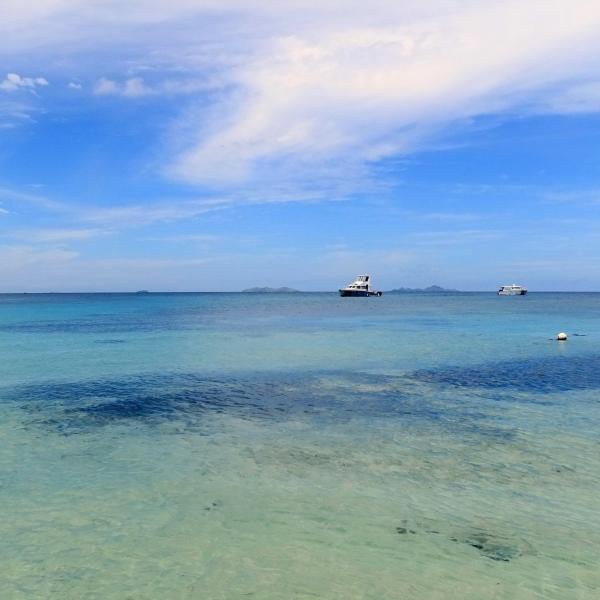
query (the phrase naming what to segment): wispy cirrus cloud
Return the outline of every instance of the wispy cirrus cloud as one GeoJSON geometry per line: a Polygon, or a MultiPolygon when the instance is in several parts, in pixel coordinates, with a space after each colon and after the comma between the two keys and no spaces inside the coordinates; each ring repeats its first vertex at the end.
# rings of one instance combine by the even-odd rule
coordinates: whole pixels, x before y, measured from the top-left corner
{"type": "Polygon", "coordinates": [[[541,197],[543,202],[559,205],[575,205],[592,207],[595,206],[600,206],[600,188],[589,188],[587,189],[553,190],[542,192],[541,197]]]}
{"type": "Polygon", "coordinates": [[[457,230],[450,230],[422,231],[414,232],[407,236],[407,241],[416,246],[436,246],[434,247],[461,245],[490,241],[502,239],[506,235],[503,231],[491,229],[459,229],[457,230]]]}
{"type": "Polygon", "coordinates": [[[77,252],[60,248],[46,248],[42,249],[26,244],[9,244],[7,245],[0,245],[0,273],[7,274],[21,271],[31,266],[62,266],[78,256],[77,252]]]}
{"type": "Polygon", "coordinates": [[[425,0],[417,4],[383,0],[372,2],[299,0],[290,4],[261,0],[250,5],[240,0],[174,0],[168,4],[155,0],[129,2],[64,0],[24,3],[8,0],[0,9],[4,53],[14,57],[26,49],[41,56],[69,52],[71,64],[90,74],[94,93],[128,99],[185,91],[199,102],[190,101],[175,122],[158,124],[173,129],[175,142],[162,149],[161,165],[165,176],[189,183],[237,190],[250,183],[268,188],[282,182],[300,183],[312,179],[327,187],[332,179],[373,184],[373,167],[378,161],[433,146],[454,126],[482,115],[525,112],[575,113],[600,110],[596,75],[600,61],[600,4],[586,0],[493,0],[483,3],[473,0],[425,0]],[[123,46],[97,57],[99,39],[128,40],[123,46]]]}
{"type": "Polygon", "coordinates": [[[171,243],[197,243],[205,245],[213,244],[221,239],[220,236],[212,234],[183,234],[171,235],[162,235],[164,236],[145,238],[149,241],[171,243]]]}
{"type": "Polygon", "coordinates": [[[550,93],[542,105],[542,112],[545,107],[548,112],[563,114],[573,114],[596,113],[600,112],[600,80],[593,80],[573,84],[553,93],[550,93]]]}
{"type": "Polygon", "coordinates": [[[26,123],[31,123],[36,109],[29,104],[19,100],[4,98],[0,96],[0,129],[14,129],[26,123]]]}
{"type": "Polygon", "coordinates": [[[31,243],[37,243],[58,244],[90,240],[96,238],[114,233],[113,230],[96,228],[80,229],[58,228],[44,228],[44,229],[17,231],[11,233],[10,237],[18,238],[31,243]]]}
{"type": "Polygon", "coordinates": [[[43,195],[6,187],[0,187],[0,198],[18,205],[20,204],[31,205],[50,212],[68,212],[70,209],[66,203],[55,200],[43,195]]]}
{"type": "Polygon", "coordinates": [[[459,222],[471,222],[485,220],[491,218],[491,216],[487,214],[477,213],[451,212],[424,212],[420,213],[408,213],[407,216],[411,216],[416,219],[427,221],[452,222],[450,223],[459,222]]]}
{"type": "Polygon", "coordinates": [[[225,208],[231,205],[229,201],[221,199],[208,199],[204,200],[177,201],[149,204],[137,204],[115,205],[107,207],[91,207],[82,211],[79,216],[82,221],[107,224],[114,224],[121,227],[142,226],[154,223],[166,223],[189,219],[211,212],[225,208]]]}
{"type": "MultiPolygon", "coordinates": [[[[600,5],[583,1],[570,5],[569,18],[565,19],[565,3],[530,0],[523,2],[453,3],[445,3],[441,12],[439,2],[424,3],[417,15],[398,14],[389,3],[385,8],[387,23],[373,23],[364,10],[353,20],[325,21],[314,30],[300,26],[290,35],[276,35],[232,75],[237,90],[233,96],[217,106],[206,121],[198,114],[198,143],[181,153],[168,170],[172,176],[197,183],[253,180],[257,173],[261,179],[270,171],[275,181],[280,174],[294,172],[299,179],[323,170],[323,165],[335,164],[350,173],[358,167],[394,155],[407,154],[427,146],[451,123],[490,113],[497,113],[542,102],[549,86],[566,85],[595,71],[600,57],[600,5]]],[[[573,111],[580,110],[575,101],[573,111]]]]}

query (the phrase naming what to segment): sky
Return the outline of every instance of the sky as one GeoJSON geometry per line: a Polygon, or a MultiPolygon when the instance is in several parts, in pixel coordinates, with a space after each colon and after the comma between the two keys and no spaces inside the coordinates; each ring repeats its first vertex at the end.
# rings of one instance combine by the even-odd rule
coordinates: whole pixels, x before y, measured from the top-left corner
{"type": "Polygon", "coordinates": [[[304,290],[335,290],[362,272],[371,273],[375,288],[421,287],[433,284],[465,290],[492,290],[515,281],[533,290],[600,290],[600,3],[596,0],[343,0],[127,0],[4,0],[0,6],[0,292],[97,291],[233,291],[253,286],[289,286],[304,290]]]}

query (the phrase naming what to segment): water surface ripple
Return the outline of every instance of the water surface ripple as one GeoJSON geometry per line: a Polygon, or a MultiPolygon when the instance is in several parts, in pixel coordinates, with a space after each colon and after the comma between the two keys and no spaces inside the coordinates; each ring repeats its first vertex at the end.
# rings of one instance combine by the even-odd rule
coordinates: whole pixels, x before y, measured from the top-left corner
{"type": "Polygon", "coordinates": [[[342,299],[333,294],[267,295],[229,294],[0,295],[0,434],[3,450],[0,454],[0,598],[180,598],[533,599],[595,599],[600,597],[600,401],[600,294],[532,294],[522,298],[499,298],[492,294],[409,294],[370,299],[342,299]],[[562,344],[551,339],[558,330],[581,334],[562,344]]]}

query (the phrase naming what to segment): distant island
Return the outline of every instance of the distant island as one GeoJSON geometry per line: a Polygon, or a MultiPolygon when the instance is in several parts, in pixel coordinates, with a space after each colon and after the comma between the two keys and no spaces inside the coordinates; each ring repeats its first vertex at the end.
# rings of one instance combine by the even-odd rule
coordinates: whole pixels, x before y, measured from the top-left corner
{"type": "Polygon", "coordinates": [[[390,290],[386,293],[417,293],[422,292],[428,293],[451,292],[459,292],[459,290],[454,289],[450,289],[444,288],[436,285],[432,285],[425,288],[407,288],[403,287],[395,289],[390,290]]]}
{"type": "Polygon", "coordinates": [[[281,287],[277,288],[267,287],[254,287],[242,290],[242,293],[297,293],[300,291],[289,287],[281,287]]]}

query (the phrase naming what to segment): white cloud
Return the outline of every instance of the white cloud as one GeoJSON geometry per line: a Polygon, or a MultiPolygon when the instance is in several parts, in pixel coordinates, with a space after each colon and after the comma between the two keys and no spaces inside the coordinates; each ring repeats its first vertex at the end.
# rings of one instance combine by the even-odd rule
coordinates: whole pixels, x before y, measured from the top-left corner
{"type": "Polygon", "coordinates": [[[596,206],[600,205],[600,189],[590,188],[592,189],[581,189],[556,191],[541,193],[542,201],[554,204],[569,204],[583,206],[596,206]]]}
{"type": "Polygon", "coordinates": [[[100,95],[116,94],[120,90],[116,82],[109,79],[103,77],[98,80],[94,87],[94,93],[100,95]]]}
{"type": "Polygon", "coordinates": [[[320,201],[326,197],[330,200],[336,200],[335,196],[326,196],[327,191],[332,192],[332,187],[319,191],[303,188],[293,191],[287,188],[274,186],[273,190],[263,190],[233,193],[195,199],[166,200],[150,204],[116,204],[104,207],[94,207],[86,208],[77,215],[82,221],[110,226],[118,228],[143,226],[155,223],[168,223],[196,218],[206,214],[231,208],[240,205],[276,204],[281,203],[320,201]]]}
{"type": "Polygon", "coordinates": [[[220,239],[219,236],[211,234],[181,234],[175,235],[158,237],[146,238],[149,241],[172,243],[184,243],[195,242],[203,244],[212,244],[216,242],[220,239]]]}
{"type": "Polygon", "coordinates": [[[70,261],[78,256],[77,252],[58,248],[40,249],[27,245],[4,245],[0,247],[0,274],[19,272],[23,269],[32,265],[41,266],[61,266],[70,261]]]}
{"type": "Polygon", "coordinates": [[[196,110],[188,108],[174,127],[173,146],[165,148],[162,163],[170,177],[196,184],[213,183],[229,188],[251,180],[268,182],[265,187],[287,183],[290,190],[311,181],[318,187],[346,181],[350,188],[367,179],[373,162],[428,147],[455,123],[467,123],[476,116],[521,110],[575,112],[600,110],[596,75],[600,61],[600,4],[593,0],[426,0],[417,2],[338,0],[296,0],[292,2],[227,0],[135,0],[125,3],[114,0],[41,0],[31,3],[6,0],[0,8],[0,28],[5,56],[17,56],[28,51],[39,58],[64,56],[92,77],[112,73],[97,80],[94,93],[132,98],[183,93],[200,96],[196,110]],[[98,57],[98,42],[114,39],[114,49],[98,57]],[[211,110],[207,110],[206,90],[219,88],[219,94],[210,94],[211,110]]]}
{"type": "Polygon", "coordinates": [[[83,88],[82,84],[81,84],[77,82],[69,82],[67,87],[70,89],[76,90],[80,90],[83,88]]]}
{"type": "Polygon", "coordinates": [[[58,244],[66,242],[83,241],[111,234],[111,230],[95,228],[89,228],[87,229],[42,229],[30,231],[15,232],[14,236],[35,243],[53,243],[58,244]]]}
{"type": "Polygon", "coordinates": [[[124,83],[123,90],[123,94],[126,96],[134,97],[147,95],[152,93],[151,89],[146,85],[141,77],[135,77],[129,79],[124,83]]]}
{"type": "Polygon", "coordinates": [[[315,32],[303,31],[277,39],[236,72],[237,99],[221,106],[198,129],[199,142],[182,153],[170,171],[174,176],[192,182],[228,181],[233,177],[244,180],[274,164],[278,171],[298,168],[298,161],[304,162],[304,174],[330,160],[354,169],[354,165],[416,150],[450,122],[514,108],[546,93],[547,86],[574,79],[591,70],[591,56],[599,57],[600,3],[527,0],[516,2],[490,2],[473,6],[470,2],[450,14],[438,16],[433,9],[427,18],[396,20],[390,5],[388,25],[360,26],[360,16],[350,25],[343,19],[315,32]]]}
{"type": "Polygon", "coordinates": [[[600,81],[592,81],[571,86],[551,96],[545,104],[551,112],[568,114],[581,113],[595,113],[600,112],[600,81]]]}
{"type": "Polygon", "coordinates": [[[465,222],[480,221],[491,217],[488,215],[473,213],[447,212],[429,212],[421,213],[407,212],[406,215],[415,219],[430,221],[451,222],[465,222]]]}
{"type": "Polygon", "coordinates": [[[4,215],[9,214],[9,211],[6,209],[2,207],[0,207],[0,215],[4,215]]]}
{"type": "Polygon", "coordinates": [[[22,77],[15,73],[8,73],[3,81],[0,82],[0,90],[8,92],[13,92],[22,89],[28,89],[32,90],[38,87],[43,87],[49,85],[48,81],[42,77],[30,78],[32,77],[22,77]]]}
{"type": "Polygon", "coordinates": [[[156,92],[146,85],[141,77],[136,77],[130,78],[121,83],[103,77],[99,79],[94,87],[94,93],[98,95],[120,95],[128,97],[136,97],[145,96],[156,92]]]}
{"type": "Polygon", "coordinates": [[[436,247],[469,244],[495,240],[505,237],[505,232],[494,230],[478,230],[460,230],[438,231],[429,231],[413,232],[407,236],[407,240],[411,245],[418,246],[431,246],[436,247]]]}
{"type": "Polygon", "coordinates": [[[60,213],[61,212],[69,212],[69,207],[65,204],[41,195],[0,187],[0,198],[9,202],[13,202],[19,204],[25,204],[41,208],[48,211],[60,213]]]}
{"type": "Polygon", "coordinates": [[[95,208],[87,210],[81,215],[82,219],[88,222],[107,224],[112,224],[116,226],[142,226],[159,222],[167,223],[196,217],[232,205],[229,201],[222,199],[205,199],[201,200],[182,201],[150,205],[119,205],[103,208],[95,208]]]}

